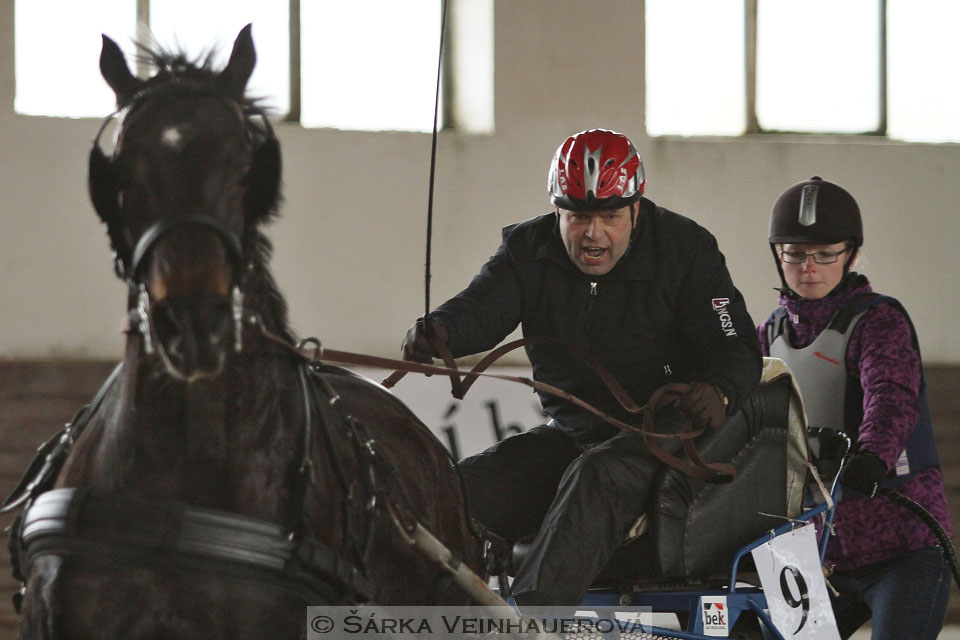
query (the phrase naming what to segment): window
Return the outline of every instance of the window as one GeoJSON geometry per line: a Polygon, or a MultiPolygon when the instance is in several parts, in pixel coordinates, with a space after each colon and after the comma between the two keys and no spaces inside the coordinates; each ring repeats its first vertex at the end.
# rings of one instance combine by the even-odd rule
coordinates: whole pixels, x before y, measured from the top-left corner
{"type": "Polygon", "coordinates": [[[130,55],[134,51],[130,44],[135,35],[136,19],[136,4],[127,0],[104,0],[95,8],[89,8],[86,2],[42,0],[18,0],[15,4],[15,61],[16,93],[14,107],[17,112],[32,115],[80,117],[103,116],[112,111],[115,97],[100,75],[98,63],[101,46],[101,31],[108,33],[130,55]]]}
{"type": "Polygon", "coordinates": [[[302,6],[301,79],[303,106],[300,120],[307,126],[334,127],[349,129],[364,129],[370,117],[367,111],[372,110],[379,122],[378,128],[427,131],[432,130],[436,87],[441,15],[439,2],[397,2],[393,0],[353,0],[349,2],[304,2],[302,6]]]}
{"type": "Polygon", "coordinates": [[[781,0],[758,0],[756,21],[756,116],[759,130],[851,133],[880,131],[880,18],[876,0],[805,0],[801,2],[785,2],[781,0]]]}
{"type": "Polygon", "coordinates": [[[779,132],[883,135],[909,141],[960,142],[960,91],[952,81],[953,62],[960,56],[960,44],[951,32],[960,17],[960,4],[929,0],[646,0],[645,26],[646,122],[649,135],[735,135],[779,132]]]}
{"type": "MultiPolygon", "coordinates": [[[[134,69],[136,35],[149,33],[155,42],[169,49],[181,49],[199,60],[216,49],[215,66],[225,63],[235,36],[244,25],[251,22],[259,60],[249,86],[250,93],[261,98],[272,114],[307,126],[346,129],[432,131],[443,0],[351,0],[317,0],[268,3],[257,0],[101,0],[86,2],[63,0],[16,0],[16,105],[17,113],[61,117],[102,117],[114,109],[114,96],[99,74],[100,32],[104,32],[122,47],[134,72],[144,76],[149,69],[134,69]]],[[[444,97],[440,125],[450,124],[471,132],[490,132],[493,125],[493,0],[472,0],[468,3],[451,3],[444,47],[444,97]]]]}
{"type": "Polygon", "coordinates": [[[191,56],[204,57],[213,47],[217,54],[211,61],[216,68],[227,63],[233,42],[240,30],[247,24],[253,24],[252,32],[257,54],[257,63],[248,86],[249,95],[262,97],[266,106],[274,114],[286,114],[290,108],[289,37],[289,13],[286,4],[278,2],[269,3],[258,0],[162,0],[149,3],[149,26],[155,40],[168,48],[181,48],[191,56]],[[185,21],[182,16],[191,16],[185,21]]]}
{"type": "Polygon", "coordinates": [[[960,41],[955,32],[960,20],[960,3],[937,0],[887,0],[887,123],[889,135],[904,139],[922,141],[960,141],[960,86],[956,81],[957,62],[960,58],[960,41]]]}
{"type": "Polygon", "coordinates": [[[745,99],[742,69],[744,65],[743,49],[729,46],[730,41],[742,42],[744,29],[742,0],[702,0],[694,3],[646,0],[646,54],[647,128],[650,135],[672,134],[687,135],[737,135],[743,132],[745,124],[745,99]]]}

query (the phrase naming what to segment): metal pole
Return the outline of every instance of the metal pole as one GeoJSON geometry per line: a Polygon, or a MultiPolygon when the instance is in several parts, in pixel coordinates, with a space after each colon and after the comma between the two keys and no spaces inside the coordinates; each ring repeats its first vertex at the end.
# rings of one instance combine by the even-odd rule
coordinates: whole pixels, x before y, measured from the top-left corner
{"type": "Polygon", "coordinates": [[[285,120],[292,122],[299,122],[301,118],[301,39],[300,0],[289,0],[289,108],[285,120]]]}
{"type": "MultiPolygon", "coordinates": [[[[137,22],[136,33],[136,38],[139,43],[146,45],[152,44],[151,40],[150,21],[150,0],[137,0],[136,11],[136,18],[137,22]]],[[[136,73],[139,78],[144,79],[149,77],[150,71],[147,60],[142,56],[136,56],[136,73]]]]}
{"type": "Polygon", "coordinates": [[[760,133],[760,128],[756,112],[757,58],[757,8],[758,0],[745,0],[745,65],[746,133],[760,133]]]}

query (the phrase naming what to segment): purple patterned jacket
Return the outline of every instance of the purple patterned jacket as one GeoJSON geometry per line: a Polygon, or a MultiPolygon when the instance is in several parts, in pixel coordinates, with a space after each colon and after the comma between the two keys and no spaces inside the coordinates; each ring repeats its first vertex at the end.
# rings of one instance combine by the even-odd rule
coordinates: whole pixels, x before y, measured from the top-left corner
{"type": "MultiPolygon", "coordinates": [[[[858,373],[863,390],[863,419],[857,439],[860,449],[875,454],[892,468],[905,445],[906,440],[917,420],[917,399],[921,380],[920,357],[912,345],[910,325],[904,315],[890,305],[881,303],[868,310],[854,329],[847,350],[847,369],[858,373]]],[[[825,561],[837,571],[847,571],[878,562],[907,551],[937,545],[936,539],[925,524],[916,516],[882,496],[871,499],[850,500],[839,503],[835,516],[835,534],[828,546],[825,561]]],[[[863,275],[850,274],[841,291],[820,300],[803,300],[781,295],[779,303],[787,308],[795,347],[802,348],[810,344],[827,326],[835,311],[846,302],[873,289],[863,275]]],[[[939,468],[928,468],[897,489],[906,496],[924,506],[952,536],[942,472],[939,468]]],[[[768,356],[767,320],[758,330],[763,355],[768,356]]]]}

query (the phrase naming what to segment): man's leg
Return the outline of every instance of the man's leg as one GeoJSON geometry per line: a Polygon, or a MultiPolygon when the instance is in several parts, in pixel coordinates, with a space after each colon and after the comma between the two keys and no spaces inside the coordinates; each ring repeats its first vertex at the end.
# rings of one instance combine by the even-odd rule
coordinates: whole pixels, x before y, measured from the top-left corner
{"type": "Polygon", "coordinates": [[[562,480],[529,554],[520,567],[513,585],[514,598],[521,607],[542,606],[574,606],[579,604],[590,585],[612,556],[614,549],[624,542],[628,529],[647,506],[650,483],[659,463],[649,451],[641,435],[627,434],[615,437],[585,452],[570,465],[562,480]]]}
{"type": "Polygon", "coordinates": [[[481,453],[462,460],[459,465],[467,490],[471,513],[479,522],[494,533],[510,541],[515,541],[537,531],[554,497],[559,483],[569,464],[579,456],[582,450],[574,441],[556,428],[542,425],[528,431],[508,437],[481,453]]]}

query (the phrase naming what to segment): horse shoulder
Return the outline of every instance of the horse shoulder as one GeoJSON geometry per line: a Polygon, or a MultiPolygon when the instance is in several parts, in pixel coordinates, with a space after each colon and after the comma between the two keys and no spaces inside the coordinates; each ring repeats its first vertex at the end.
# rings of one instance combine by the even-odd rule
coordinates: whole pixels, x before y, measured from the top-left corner
{"type": "Polygon", "coordinates": [[[351,371],[337,367],[324,366],[319,375],[340,395],[345,407],[352,411],[368,413],[372,408],[377,418],[408,422],[414,431],[433,437],[433,435],[420,419],[398,398],[386,388],[370,379],[351,371]]]}

